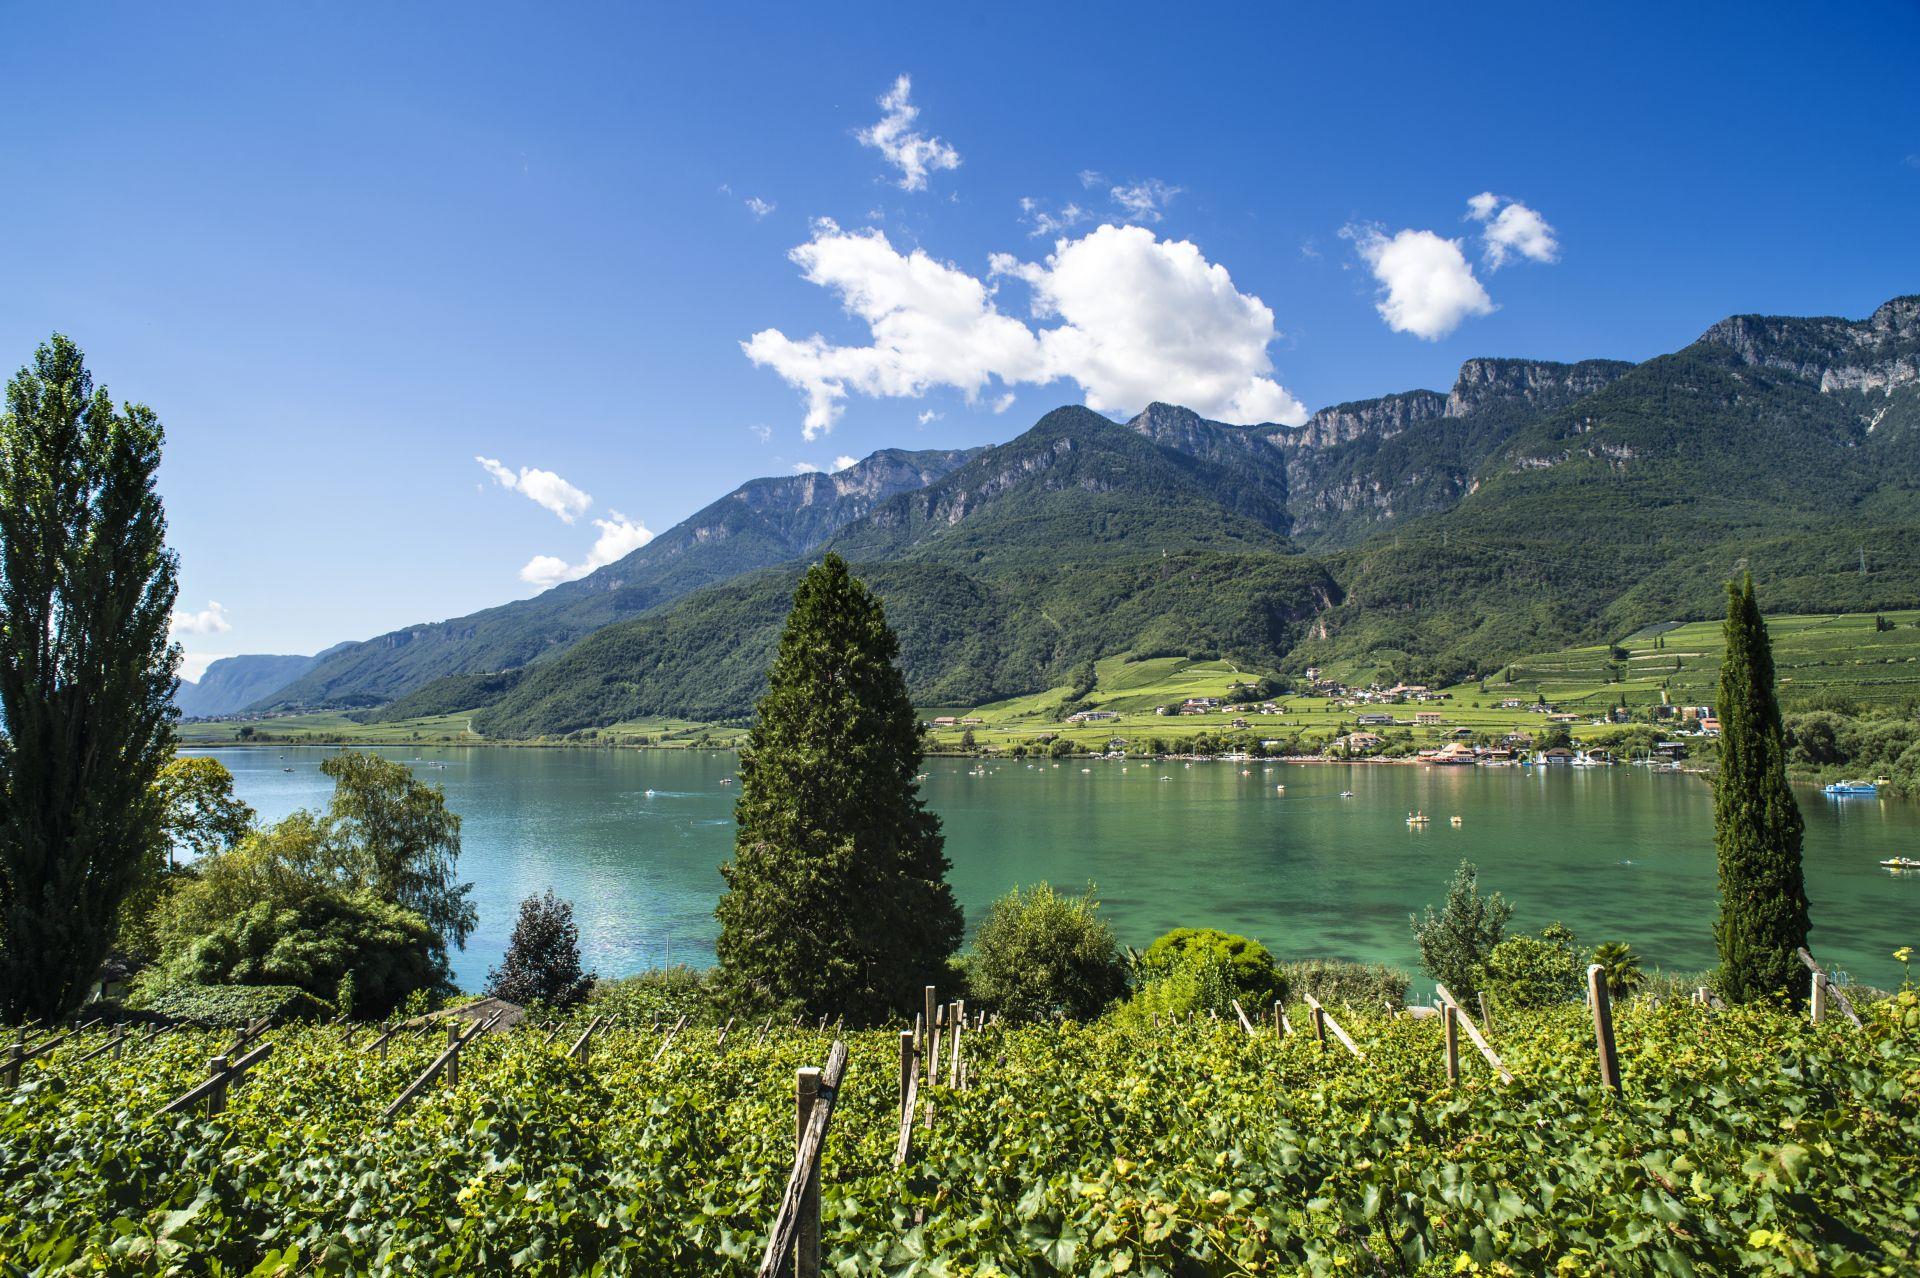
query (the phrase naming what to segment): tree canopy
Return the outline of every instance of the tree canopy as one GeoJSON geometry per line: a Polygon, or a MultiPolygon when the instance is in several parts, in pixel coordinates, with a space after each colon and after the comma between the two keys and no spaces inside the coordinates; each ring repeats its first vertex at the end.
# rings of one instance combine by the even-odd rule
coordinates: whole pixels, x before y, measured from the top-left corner
{"type": "Polygon", "coordinates": [[[940,981],[962,935],[961,912],[945,879],[948,865],[938,818],[924,807],[915,780],[922,757],[920,728],[897,661],[899,646],[879,600],[831,554],[801,579],[741,763],[735,855],[721,870],[728,887],[716,910],[722,928],[716,947],[724,986],[743,1003],[797,1005],[814,1014],[830,1012],[863,1024],[909,1009],[926,983],[940,981]]]}
{"type": "Polygon", "coordinates": [[[166,521],[155,481],[165,432],[151,408],[130,402],[117,410],[105,388],[95,388],[79,348],[57,333],[9,383],[0,426],[0,722],[0,1016],[58,1018],[78,1006],[113,941],[121,909],[162,839],[163,802],[153,783],[173,749],[175,662],[168,631],[176,595],[176,561],[165,545],[166,521]]]}

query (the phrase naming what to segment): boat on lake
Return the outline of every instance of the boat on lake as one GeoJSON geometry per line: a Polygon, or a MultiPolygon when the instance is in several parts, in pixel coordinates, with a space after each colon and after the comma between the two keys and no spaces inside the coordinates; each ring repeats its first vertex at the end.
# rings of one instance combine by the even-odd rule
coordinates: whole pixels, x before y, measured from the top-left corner
{"type": "Polygon", "coordinates": [[[1825,785],[1824,794],[1836,797],[1859,796],[1873,796],[1877,794],[1876,785],[1872,782],[1845,780],[1825,785]]]}
{"type": "Polygon", "coordinates": [[[1406,822],[1409,827],[1422,827],[1428,824],[1430,820],[1423,812],[1417,811],[1408,815],[1406,822]]]}
{"type": "Polygon", "coordinates": [[[1920,859],[1908,857],[1889,857],[1878,862],[1882,867],[1896,871],[1920,871],[1920,859]]]}

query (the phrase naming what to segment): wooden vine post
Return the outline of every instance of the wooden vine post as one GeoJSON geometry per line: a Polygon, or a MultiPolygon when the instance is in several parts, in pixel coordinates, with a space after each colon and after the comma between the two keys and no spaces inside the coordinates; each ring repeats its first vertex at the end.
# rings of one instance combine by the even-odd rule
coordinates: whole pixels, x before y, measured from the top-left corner
{"type": "Polygon", "coordinates": [[[793,1167],[770,1232],[757,1278],[777,1278],[792,1254],[794,1273],[801,1278],[818,1278],[820,1271],[819,1238],[819,1204],[820,1162],[827,1129],[846,1068],[847,1052],[844,1042],[834,1042],[824,1069],[804,1068],[798,1071],[796,1082],[796,1153],[793,1167]]]}
{"type": "MultiPolygon", "coordinates": [[[[937,992],[935,985],[926,985],[923,992],[924,1004],[920,1028],[921,1036],[917,1045],[925,1059],[937,1059],[936,1010],[937,992]]],[[[928,1082],[933,1081],[933,1076],[929,1071],[928,1082]]]]}
{"type": "Polygon", "coordinates": [[[961,1084],[963,1067],[962,1060],[962,1033],[965,1022],[964,1000],[956,1000],[951,1006],[949,1037],[949,1079],[948,1084],[951,1089],[958,1090],[961,1084]]]}
{"type": "Polygon", "coordinates": [[[1460,1027],[1464,1029],[1470,1040],[1505,1082],[1513,1083],[1514,1077],[1488,1043],[1479,1030],[1444,985],[1436,984],[1436,991],[1445,1005],[1451,1009],[1460,1027]]]}
{"type": "Polygon", "coordinates": [[[1605,968],[1598,963],[1589,965],[1587,974],[1589,1000],[1593,1016],[1602,1082],[1611,1091],[1617,1094],[1621,1091],[1620,1076],[1605,968]]]}
{"type": "Polygon", "coordinates": [[[1321,1047],[1325,1046],[1326,1035],[1329,1030],[1353,1056],[1365,1060],[1365,1053],[1357,1046],[1349,1035],[1311,994],[1305,996],[1313,1017],[1316,1037],[1321,1047]]]}
{"type": "Polygon", "coordinates": [[[1231,1000],[1233,1009],[1241,1025],[1251,1038],[1257,1032],[1237,998],[1231,1000]]]}
{"type": "Polygon", "coordinates": [[[1812,994],[1815,1008],[1814,1017],[1816,1023],[1824,1017],[1828,1001],[1832,1001],[1853,1026],[1858,1027],[1862,1025],[1861,1019],[1843,992],[1832,984],[1830,977],[1819,965],[1805,947],[1798,947],[1797,955],[1812,974],[1812,994]]]}
{"type": "Polygon", "coordinates": [[[1446,1072],[1450,1084],[1458,1083],[1460,1077],[1459,1056],[1459,1042],[1457,1013],[1451,1004],[1443,1005],[1444,1044],[1446,1072]]]}
{"type": "Polygon", "coordinates": [[[1276,999],[1273,1004],[1273,1022],[1276,1038],[1284,1038],[1292,1033],[1290,1022],[1285,1013],[1283,1001],[1276,999]]]}

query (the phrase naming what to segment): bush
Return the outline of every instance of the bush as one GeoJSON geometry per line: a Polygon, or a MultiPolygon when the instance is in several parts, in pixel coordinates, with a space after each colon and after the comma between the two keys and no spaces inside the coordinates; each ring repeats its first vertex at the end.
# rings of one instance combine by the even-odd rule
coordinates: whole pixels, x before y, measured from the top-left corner
{"type": "Polygon", "coordinates": [[[1323,960],[1306,960],[1279,964],[1279,972],[1283,986],[1296,1001],[1310,995],[1323,1003],[1377,1011],[1384,1005],[1396,1012],[1406,1006],[1409,984],[1408,974],[1391,966],[1323,960]]]}
{"type": "Polygon", "coordinates": [[[1126,991],[1126,965],[1109,925],[1098,917],[1098,903],[1091,888],[1079,898],[1061,896],[1045,882],[1026,890],[1014,889],[993,903],[978,931],[966,969],[972,996],[1011,1020],[1092,1019],[1126,991]]]}
{"type": "MultiPolygon", "coordinates": [[[[625,978],[598,981],[587,998],[592,1011],[624,1025],[647,1025],[657,1018],[670,1023],[685,1014],[691,1023],[715,1023],[720,1019],[710,974],[681,964],[673,966],[650,969],[625,978]]],[[[775,1010],[776,1021],[788,1019],[800,1010],[796,1007],[775,1010]]]]}
{"type": "Polygon", "coordinates": [[[488,995],[522,1005],[542,1004],[556,1008],[570,1007],[582,1001],[594,987],[595,974],[582,973],[577,929],[570,902],[558,899],[550,888],[541,896],[524,898],[502,967],[489,972],[488,995]]]}
{"type": "Polygon", "coordinates": [[[333,1010],[303,989],[282,985],[208,985],[183,983],[143,988],[131,1002],[137,1008],[169,1019],[215,1028],[239,1028],[262,1016],[272,1022],[327,1019],[333,1010]]]}
{"type": "Polygon", "coordinates": [[[1545,934],[1539,937],[1517,936],[1503,940],[1488,955],[1481,982],[1491,1004],[1500,1013],[1541,1009],[1581,998],[1582,969],[1578,954],[1561,938],[1545,934]]]}
{"type": "Polygon", "coordinates": [[[282,906],[263,900],[193,942],[164,968],[163,980],[191,984],[293,986],[324,1000],[335,997],[345,976],[351,973],[355,1016],[378,1017],[393,1011],[414,989],[440,993],[451,988],[439,935],[416,914],[363,893],[321,892],[282,906]]]}
{"type": "MultiPolygon", "coordinates": [[[[1287,997],[1287,989],[1278,967],[1270,952],[1257,940],[1208,928],[1177,928],[1156,939],[1138,959],[1137,975],[1149,982],[1169,977],[1181,966],[1205,956],[1223,964],[1233,991],[1228,997],[1238,997],[1244,1006],[1266,1006],[1275,1000],[1287,997]]],[[[1223,999],[1217,1010],[1228,1010],[1223,999]]]]}
{"type": "Polygon", "coordinates": [[[1501,940],[1513,907],[1497,892],[1486,898],[1479,893],[1476,866],[1463,859],[1451,883],[1445,907],[1437,914],[1429,904],[1424,919],[1415,916],[1410,919],[1424,972],[1435,981],[1446,986],[1455,997],[1470,1004],[1477,993],[1481,968],[1501,940]]]}
{"type": "Polygon", "coordinates": [[[1226,1017],[1232,1017],[1232,1001],[1238,998],[1245,1007],[1246,999],[1238,984],[1231,962],[1218,952],[1203,949],[1184,956],[1138,986],[1133,997],[1123,1008],[1123,1016],[1137,1023],[1145,1023],[1156,1017],[1170,1019],[1211,1012],[1226,1017]]]}

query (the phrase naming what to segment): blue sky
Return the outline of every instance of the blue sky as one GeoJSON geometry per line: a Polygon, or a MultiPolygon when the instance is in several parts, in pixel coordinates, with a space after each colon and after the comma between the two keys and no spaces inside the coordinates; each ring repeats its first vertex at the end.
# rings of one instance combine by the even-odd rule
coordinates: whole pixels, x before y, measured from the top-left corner
{"type": "Polygon", "coordinates": [[[892,447],[948,447],[1006,440],[1062,402],[1130,412],[1145,398],[1183,399],[1219,416],[1286,419],[1332,402],[1449,382],[1471,355],[1641,358],[1683,345],[1724,314],[1748,311],[1858,315],[1920,284],[1920,12],[1908,3],[1845,6],[1474,7],[993,7],[765,7],[668,13],[583,5],[39,6],[12,8],[0,46],[0,363],[16,368],[51,330],[71,334],[114,394],[154,405],[171,432],[162,483],[182,564],[182,637],[196,668],[221,653],[302,651],[523,596],[675,522],[744,479],[892,447]]]}

